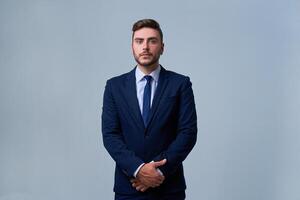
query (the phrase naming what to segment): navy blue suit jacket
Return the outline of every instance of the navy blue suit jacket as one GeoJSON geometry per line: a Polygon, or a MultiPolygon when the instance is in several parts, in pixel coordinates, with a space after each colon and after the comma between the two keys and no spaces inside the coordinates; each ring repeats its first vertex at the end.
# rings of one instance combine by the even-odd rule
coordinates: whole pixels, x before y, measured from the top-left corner
{"type": "Polygon", "coordinates": [[[102,118],[102,126],[103,142],[105,147],[116,163],[114,191],[121,194],[131,194],[138,193],[135,188],[131,186],[130,180],[133,176],[136,169],[143,163],[167,159],[167,163],[159,168],[166,177],[165,181],[159,187],[149,189],[149,192],[160,193],[168,193],[182,191],[186,189],[182,163],[195,145],[197,133],[197,120],[195,106],[194,97],[189,77],[185,76],[166,70],[162,66],[157,87],[151,108],[148,125],[145,128],[137,99],[135,73],[135,68],[130,72],[111,79],[107,81],[104,94],[102,118]]]}

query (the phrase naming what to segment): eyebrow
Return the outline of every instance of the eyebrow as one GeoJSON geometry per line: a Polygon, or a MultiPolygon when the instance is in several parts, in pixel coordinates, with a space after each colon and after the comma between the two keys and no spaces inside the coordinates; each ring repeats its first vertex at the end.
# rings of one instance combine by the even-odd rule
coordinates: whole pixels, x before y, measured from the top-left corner
{"type": "Polygon", "coordinates": [[[156,37],[142,38],[138,38],[138,37],[133,40],[143,40],[145,39],[150,40],[154,40],[152,39],[157,40],[159,39],[156,37]]]}

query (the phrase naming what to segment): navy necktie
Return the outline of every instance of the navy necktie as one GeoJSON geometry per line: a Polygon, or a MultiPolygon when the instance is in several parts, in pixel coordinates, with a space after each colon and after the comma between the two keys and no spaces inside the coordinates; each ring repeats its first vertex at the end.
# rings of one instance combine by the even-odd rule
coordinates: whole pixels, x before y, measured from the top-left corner
{"type": "Polygon", "coordinates": [[[151,99],[151,83],[152,77],[148,75],[144,76],[144,77],[147,81],[146,85],[144,89],[143,102],[143,110],[142,114],[145,126],[147,125],[150,111],[151,99]]]}

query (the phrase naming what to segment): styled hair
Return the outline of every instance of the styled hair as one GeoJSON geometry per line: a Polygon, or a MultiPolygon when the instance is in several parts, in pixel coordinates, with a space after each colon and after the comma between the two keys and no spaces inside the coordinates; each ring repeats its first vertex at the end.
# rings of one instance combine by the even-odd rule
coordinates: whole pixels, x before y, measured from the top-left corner
{"type": "Polygon", "coordinates": [[[158,31],[161,38],[161,41],[163,41],[163,35],[162,31],[158,22],[152,19],[144,19],[140,20],[134,23],[132,29],[133,33],[132,34],[132,38],[133,38],[135,31],[136,31],[145,27],[147,28],[151,28],[156,30],[158,31]]]}

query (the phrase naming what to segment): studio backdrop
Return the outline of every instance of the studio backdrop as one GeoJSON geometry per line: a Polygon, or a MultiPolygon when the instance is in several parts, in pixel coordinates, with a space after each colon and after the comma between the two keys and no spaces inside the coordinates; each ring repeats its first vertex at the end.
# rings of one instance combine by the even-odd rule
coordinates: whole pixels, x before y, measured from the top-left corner
{"type": "Polygon", "coordinates": [[[230,0],[226,1],[216,0],[161,1],[81,0],[72,1],[64,0],[0,0],[0,200],[106,200],[113,199],[113,186],[114,162],[103,147],[101,132],[102,99],[106,80],[131,70],[135,65],[131,49],[131,27],[134,22],[143,18],[153,18],[159,22],[164,33],[165,51],[161,58],[161,63],[166,69],[190,76],[193,86],[198,118],[198,142],[184,164],[187,187],[187,200],[299,200],[300,168],[300,102],[300,29],[299,0],[230,0]]]}

